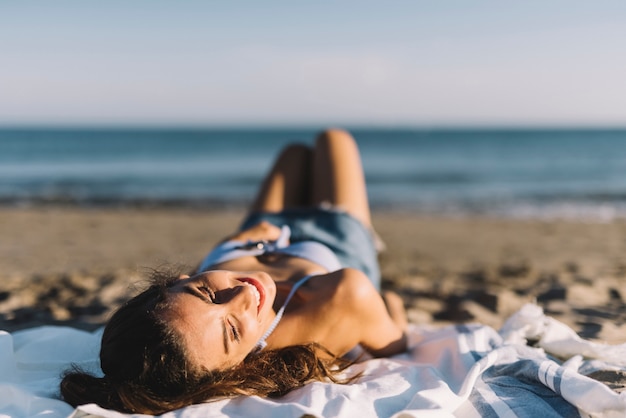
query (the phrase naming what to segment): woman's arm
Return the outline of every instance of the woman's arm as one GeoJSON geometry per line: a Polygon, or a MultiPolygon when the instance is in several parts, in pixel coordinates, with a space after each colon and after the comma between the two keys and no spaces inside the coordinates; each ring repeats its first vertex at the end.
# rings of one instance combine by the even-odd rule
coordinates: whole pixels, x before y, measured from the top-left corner
{"type": "MultiPolygon", "coordinates": [[[[263,241],[261,240],[273,241],[278,239],[282,229],[266,221],[263,221],[243,231],[239,231],[222,239],[212,250],[211,255],[221,245],[226,243],[229,241],[238,241],[242,242],[251,241],[263,241]]],[[[205,268],[211,266],[206,264],[207,258],[205,257],[202,261],[195,266],[188,274],[193,275],[197,273],[201,267],[205,268]]]]}
{"type": "MultiPolygon", "coordinates": [[[[384,357],[400,353],[405,351],[407,347],[406,328],[406,321],[398,320],[390,315],[381,296],[376,292],[370,299],[366,307],[363,301],[361,308],[363,321],[366,326],[362,327],[362,334],[360,343],[368,352],[377,357],[384,357]]],[[[403,306],[400,307],[404,310],[403,306]]]]}
{"type": "Polygon", "coordinates": [[[270,241],[277,240],[279,237],[282,229],[266,221],[263,221],[245,230],[237,232],[225,238],[223,242],[232,240],[241,241],[258,241],[265,240],[270,241]]]}
{"type": "Polygon", "coordinates": [[[346,269],[344,278],[341,285],[340,295],[345,311],[343,329],[346,334],[351,334],[351,337],[370,353],[377,357],[389,356],[405,351],[407,342],[405,332],[407,324],[406,316],[402,302],[398,295],[385,297],[389,304],[389,310],[380,294],[374,287],[366,276],[358,270],[346,269]]]}

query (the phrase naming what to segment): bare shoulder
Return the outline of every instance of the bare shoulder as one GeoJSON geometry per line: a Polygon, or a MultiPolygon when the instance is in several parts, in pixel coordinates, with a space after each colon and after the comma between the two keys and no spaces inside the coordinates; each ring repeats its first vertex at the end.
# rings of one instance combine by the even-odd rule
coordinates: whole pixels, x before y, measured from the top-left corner
{"type": "Polygon", "coordinates": [[[330,319],[335,323],[340,320],[347,323],[351,319],[357,321],[361,320],[365,312],[369,312],[372,306],[382,301],[380,294],[364,273],[356,269],[346,268],[319,277],[312,283],[310,299],[307,301],[310,309],[314,311],[316,315],[330,319]]]}
{"type": "Polygon", "coordinates": [[[311,289],[325,294],[327,302],[339,301],[343,307],[366,301],[371,298],[380,298],[379,293],[364,273],[356,269],[350,268],[346,268],[320,276],[311,284],[311,289]]]}
{"type": "Polygon", "coordinates": [[[297,306],[285,317],[278,334],[283,338],[281,345],[310,342],[317,342],[337,354],[344,354],[356,345],[361,344],[374,355],[388,355],[402,350],[402,332],[388,315],[383,299],[364,273],[358,270],[348,268],[315,277],[299,294],[297,306]]]}
{"type": "Polygon", "coordinates": [[[378,299],[380,298],[379,292],[373,285],[367,276],[361,271],[354,269],[345,269],[339,271],[341,274],[336,291],[336,296],[340,298],[344,304],[358,306],[365,304],[373,298],[378,299]]]}
{"type": "MultiPolygon", "coordinates": [[[[333,324],[329,327],[330,333],[326,336],[342,349],[358,343],[375,356],[387,356],[401,352],[406,349],[406,338],[404,332],[406,325],[404,318],[403,307],[394,306],[398,312],[394,312],[395,319],[390,314],[381,295],[369,280],[365,274],[357,270],[347,269],[338,272],[336,287],[329,304],[332,310],[333,324]]],[[[402,302],[399,298],[396,302],[402,302]]]]}

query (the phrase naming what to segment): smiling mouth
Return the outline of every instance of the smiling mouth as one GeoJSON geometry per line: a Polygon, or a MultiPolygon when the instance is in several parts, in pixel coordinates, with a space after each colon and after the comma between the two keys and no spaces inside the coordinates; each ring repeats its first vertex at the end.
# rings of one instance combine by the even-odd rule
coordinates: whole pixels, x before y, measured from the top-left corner
{"type": "Polygon", "coordinates": [[[257,314],[259,313],[263,305],[265,298],[265,291],[262,285],[258,280],[251,278],[243,278],[241,279],[237,279],[241,282],[250,287],[256,299],[257,314]]]}

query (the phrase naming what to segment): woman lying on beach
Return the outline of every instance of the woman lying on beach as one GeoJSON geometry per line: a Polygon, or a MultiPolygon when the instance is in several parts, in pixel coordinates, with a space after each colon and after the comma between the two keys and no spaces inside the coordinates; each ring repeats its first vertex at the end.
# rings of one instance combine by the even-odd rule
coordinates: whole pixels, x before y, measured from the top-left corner
{"type": "Polygon", "coordinates": [[[373,356],[389,356],[406,350],[406,317],[400,297],[386,292],[384,300],[379,293],[380,276],[361,161],[355,141],[346,131],[332,130],[320,134],[313,148],[297,144],[286,147],[279,156],[263,184],[240,231],[222,241],[201,263],[192,275],[155,273],[150,287],[117,310],[104,329],[100,354],[103,378],[76,371],[67,372],[61,384],[62,397],[71,405],[96,403],[103,407],[128,412],[155,414],[214,399],[243,395],[278,397],[311,381],[349,382],[356,377],[340,378],[339,374],[351,363],[343,356],[359,345],[373,356]]]}

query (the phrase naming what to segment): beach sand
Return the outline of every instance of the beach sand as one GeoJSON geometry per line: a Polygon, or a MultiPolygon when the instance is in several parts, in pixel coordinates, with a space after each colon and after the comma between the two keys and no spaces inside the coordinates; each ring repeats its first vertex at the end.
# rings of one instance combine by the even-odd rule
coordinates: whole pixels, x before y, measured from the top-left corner
{"type": "MultiPolygon", "coordinates": [[[[608,223],[470,218],[446,218],[376,210],[373,217],[376,228],[388,247],[381,257],[384,289],[393,289],[403,297],[411,322],[438,326],[451,323],[478,322],[498,328],[507,317],[527,302],[536,301],[548,314],[572,327],[584,338],[613,343],[626,343],[626,222],[618,221],[608,223]]],[[[242,209],[209,210],[173,208],[149,208],[99,209],[58,207],[16,208],[0,208],[0,328],[11,331],[46,324],[68,325],[92,330],[104,323],[112,310],[136,293],[149,270],[165,264],[194,266],[218,239],[234,230],[243,215],[242,209]]]]}

